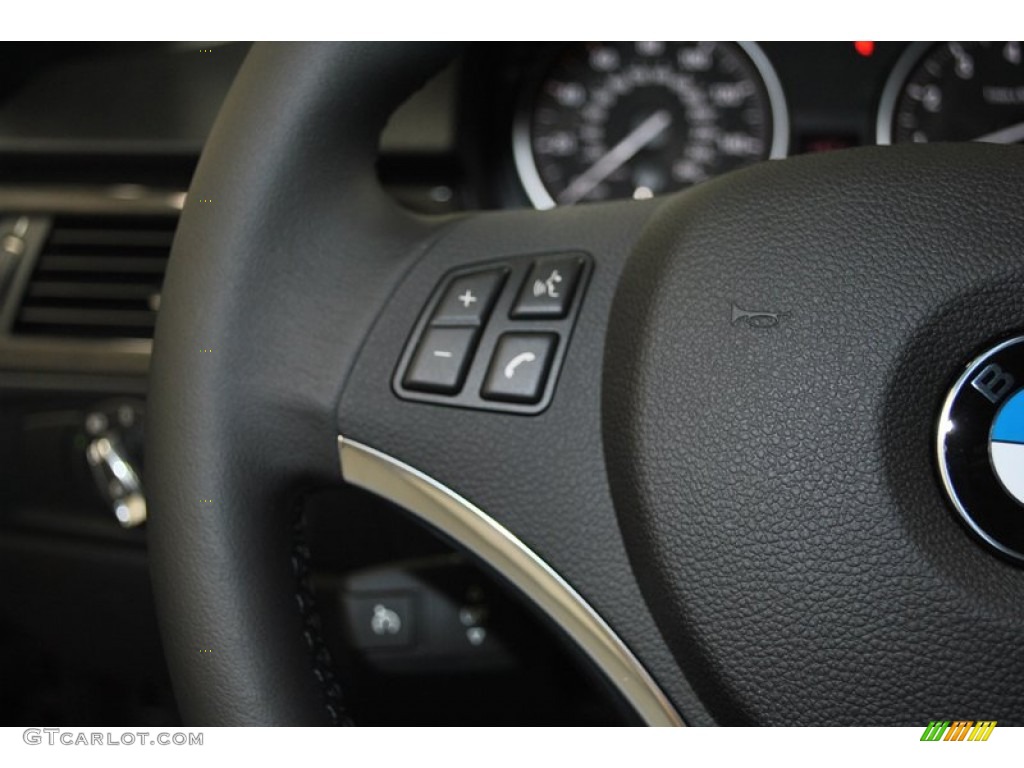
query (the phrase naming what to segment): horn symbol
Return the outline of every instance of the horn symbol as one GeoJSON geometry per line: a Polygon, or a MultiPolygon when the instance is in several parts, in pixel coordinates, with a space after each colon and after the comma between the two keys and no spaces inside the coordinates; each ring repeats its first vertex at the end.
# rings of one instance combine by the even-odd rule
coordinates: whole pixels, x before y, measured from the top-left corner
{"type": "Polygon", "coordinates": [[[770,328],[778,325],[780,318],[780,314],[758,311],[753,311],[745,310],[734,304],[732,306],[731,322],[734,325],[741,321],[752,327],[761,328],[770,328]]]}

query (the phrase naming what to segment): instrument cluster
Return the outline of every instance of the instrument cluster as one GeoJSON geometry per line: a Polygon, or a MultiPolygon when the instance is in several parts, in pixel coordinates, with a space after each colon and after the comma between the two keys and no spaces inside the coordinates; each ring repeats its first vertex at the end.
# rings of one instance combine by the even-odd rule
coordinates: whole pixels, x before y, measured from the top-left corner
{"type": "Polygon", "coordinates": [[[472,170],[489,180],[480,190],[481,204],[496,207],[523,205],[545,208],[624,198],[644,199],[679,190],[760,161],[804,153],[875,144],[968,141],[1019,143],[1024,140],[1024,67],[1021,42],[846,43],[647,42],[508,44],[471,49],[464,63],[463,134],[478,133],[478,161],[472,170]]]}

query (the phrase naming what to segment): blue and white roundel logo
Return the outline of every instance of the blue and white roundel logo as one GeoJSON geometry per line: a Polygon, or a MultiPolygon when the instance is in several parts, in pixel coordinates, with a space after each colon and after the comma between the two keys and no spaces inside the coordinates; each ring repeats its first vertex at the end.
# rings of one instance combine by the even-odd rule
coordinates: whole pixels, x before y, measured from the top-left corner
{"type": "Polygon", "coordinates": [[[996,415],[991,431],[989,448],[992,466],[998,479],[1007,492],[1019,503],[1024,505],[1024,388],[1005,401],[996,415]]]}
{"type": "Polygon", "coordinates": [[[948,498],[967,526],[985,543],[1003,555],[1024,565],[1024,335],[997,345],[968,365],[949,393],[939,417],[937,440],[939,471],[948,498]]]}

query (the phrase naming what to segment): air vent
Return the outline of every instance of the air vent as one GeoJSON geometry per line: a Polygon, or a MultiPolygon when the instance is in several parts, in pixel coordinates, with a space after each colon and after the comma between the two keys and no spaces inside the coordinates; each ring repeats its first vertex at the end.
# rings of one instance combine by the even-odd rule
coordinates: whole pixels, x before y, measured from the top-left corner
{"type": "Polygon", "coordinates": [[[121,338],[152,338],[161,287],[177,220],[174,216],[58,216],[54,220],[51,231],[23,297],[14,328],[15,333],[67,337],[121,338]]]}

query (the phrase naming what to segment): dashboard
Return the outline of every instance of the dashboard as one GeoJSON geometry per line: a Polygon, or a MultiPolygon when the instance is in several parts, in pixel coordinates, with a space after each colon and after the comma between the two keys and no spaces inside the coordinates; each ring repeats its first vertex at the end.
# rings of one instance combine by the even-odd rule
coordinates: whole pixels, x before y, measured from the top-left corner
{"type": "MultiPolygon", "coordinates": [[[[249,46],[245,43],[3,44],[0,74],[0,525],[0,660],[1,676],[0,717],[7,725],[28,720],[174,723],[177,715],[161,652],[146,568],[143,435],[151,339],[174,231],[200,153],[249,46]]],[[[1005,143],[1024,142],[1024,66],[1021,43],[779,42],[475,43],[395,113],[381,138],[378,168],[382,183],[403,206],[428,215],[482,209],[544,208],[665,195],[764,160],[878,144],[971,140],[1005,143]]],[[[516,722],[519,705],[546,687],[550,705],[538,718],[578,712],[580,725],[629,721],[598,696],[561,643],[472,564],[368,497],[333,488],[309,501],[317,593],[336,632],[336,656],[357,647],[359,661],[348,670],[353,699],[379,722],[403,722],[430,710],[437,721],[516,722]],[[387,610],[429,604],[436,621],[413,649],[390,637],[383,646],[354,624],[357,608],[397,593],[402,598],[387,610]],[[499,712],[471,696],[481,674],[506,698],[499,712]],[[382,680],[401,693],[406,710],[377,694],[382,680]],[[351,511],[343,525],[329,514],[340,506],[351,511]],[[445,690],[430,673],[450,681],[445,690]]]]}
{"type": "MultiPolygon", "coordinates": [[[[761,160],[872,144],[974,140],[1018,143],[1024,133],[1024,68],[1020,43],[909,43],[860,41],[819,43],[754,42],[518,43],[469,44],[457,62],[432,80],[395,115],[381,139],[381,178],[406,205],[428,212],[484,208],[546,207],[630,196],[640,198],[671,192],[761,160]]],[[[66,44],[59,46],[5,45],[10,66],[0,74],[0,149],[5,183],[134,183],[183,190],[224,96],[248,49],[248,44],[66,44]]]]}
{"type": "Polygon", "coordinates": [[[1024,115],[1024,71],[1019,43],[907,43],[861,41],[825,43],[507,43],[468,49],[459,72],[448,72],[442,88],[451,120],[449,151],[458,170],[452,188],[464,207],[546,207],[625,197],[643,198],[682,189],[733,169],[766,159],[875,144],[977,140],[1012,143],[1022,140],[1024,115]]]}

